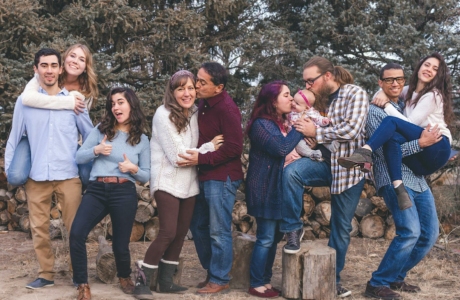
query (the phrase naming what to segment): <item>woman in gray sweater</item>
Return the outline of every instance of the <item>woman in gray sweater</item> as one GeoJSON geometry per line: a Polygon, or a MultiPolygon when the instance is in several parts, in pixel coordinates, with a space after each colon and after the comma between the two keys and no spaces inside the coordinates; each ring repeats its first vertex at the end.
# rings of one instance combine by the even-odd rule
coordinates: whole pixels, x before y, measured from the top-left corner
{"type": "Polygon", "coordinates": [[[106,101],[106,113],[101,123],[95,127],[77,153],[76,158],[77,163],[82,164],[94,159],[93,167],[90,176],[90,182],[75,217],[70,234],[70,252],[73,270],[73,280],[78,286],[78,300],[85,300],[92,299],[88,283],[86,247],[85,243],[90,230],[109,213],[111,218],[113,231],[113,249],[121,290],[130,295],[134,289],[134,285],[130,278],[131,273],[129,244],[132,227],[137,207],[137,199],[135,181],[145,182],[149,181],[150,161],[150,148],[148,139],[146,135],[146,122],[138,99],[133,91],[128,88],[117,87],[110,91],[106,101]]]}

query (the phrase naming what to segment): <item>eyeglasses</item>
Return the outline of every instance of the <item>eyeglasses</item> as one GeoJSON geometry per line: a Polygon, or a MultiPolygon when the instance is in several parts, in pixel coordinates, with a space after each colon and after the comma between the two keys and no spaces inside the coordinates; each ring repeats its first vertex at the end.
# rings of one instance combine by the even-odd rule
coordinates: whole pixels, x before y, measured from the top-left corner
{"type": "Polygon", "coordinates": [[[405,82],[405,78],[403,77],[390,77],[386,78],[380,79],[387,84],[393,84],[394,80],[395,81],[399,84],[401,84],[405,82]]]}
{"type": "Polygon", "coordinates": [[[323,73],[312,79],[304,80],[305,84],[307,84],[311,86],[315,83],[314,82],[322,76],[325,74],[323,73]]]}

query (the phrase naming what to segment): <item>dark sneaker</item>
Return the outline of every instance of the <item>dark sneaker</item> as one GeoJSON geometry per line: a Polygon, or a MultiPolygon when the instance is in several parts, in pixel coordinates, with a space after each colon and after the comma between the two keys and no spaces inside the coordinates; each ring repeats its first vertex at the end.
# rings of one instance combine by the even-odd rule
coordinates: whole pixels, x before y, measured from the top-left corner
{"type": "Polygon", "coordinates": [[[41,289],[39,288],[54,286],[54,281],[50,281],[42,278],[37,278],[36,280],[26,285],[26,288],[31,289],[41,289]]]}
{"type": "Polygon", "coordinates": [[[403,183],[401,183],[398,187],[394,189],[397,196],[398,205],[401,211],[409,208],[412,207],[412,202],[403,183]]]}
{"type": "Polygon", "coordinates": [[[345,168],[349,169],[358,166],[360,167],[361,171],[367,173],[371,171],[372,163],[372,151],[365,148],[358,148],[351,156],[347,157],[339,157],[337,161],[339,165],[345,168]]]}
{"type": "Polygon", "coordinates": [[[397,300],[401,299],[401,295],[393,291],[388,287],[385,286],[373,287],[368,281],[365,292],[365,296],[384,300],[397,300]]]}
{"type": "Polygon", "coordinates": [[[393,290],[398,290],[404,292],[412,293],[416,293],[421,291],[420,287],[419,287],[415,285],[407,284],[406,282],[402,281],[403,282],[398,282],[390,283],[390,288],[393,290]]]}
{"type": "Polygon", "coordinates": [[[337,284],[336,287],[337,293],[337,297],[340,298],[344,298],[349,296],[353,293],[340,285],[342,284],[337,284]]]}
{"type": "Polygon", "coordinates": [[[286,233],[286,237],[287,241],[283,249],[285,253],[292,254],[294,254],[300,251],[300,243],[304,234],[304,231],[302,227],[301,229],[294,231],[286,233]]]}

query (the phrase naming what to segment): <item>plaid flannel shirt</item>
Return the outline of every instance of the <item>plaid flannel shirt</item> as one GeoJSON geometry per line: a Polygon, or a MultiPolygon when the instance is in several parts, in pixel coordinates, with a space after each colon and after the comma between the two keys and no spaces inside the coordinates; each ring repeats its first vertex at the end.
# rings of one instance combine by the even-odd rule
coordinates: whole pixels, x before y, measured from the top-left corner
{"type": "MultiPolygon", "coordinates": [[[[372,155],[373,161],[373,170],[374,180],[377,191],[382,187],[391,184],[387,166],[382,149],[381,147],[374,151],[372,155]]],[[[423,176],[417,176],[404,164],[402,164],[402,180],[405,186],[417,192],[423,192],[429,188],[423,176]]],[[[384,110],[372,104],[369,109],[369,113],[367,118],[366,129],[367,136],[370,137],[380,125],[382,121],[387,115],[384,110]]],[[[401,145],[402,152],[402,156],[405,157],[422,151],[418,143],[418,139],[417,140],[409,141],[401,145]]],[[[403,110],[403,106],[402,102],[397,103],[390,102],[401,114],[403,110]]]]}
{"type": "Polygon", "coordinates": [[[342,167],[337,163],[337,158],[345,156],[350,156],[357,148],[362,147],[365,143],[365,127],[369,106],[369,101],[367,93],[361,88],[355,85],[349,84],[341,86],[337,99],[333,100],[329,107],[327,116],[331,121],[331,126],[317,128],[316,138],[319,144],[330,143],[335,140],[340,141],[340,147],[337,152],[331,153],[331,167],[332,177],[331,194],[339,194],[357,184],[365,177],[365,173],[361,172],[359,168],[346,169],[342,167]]]}

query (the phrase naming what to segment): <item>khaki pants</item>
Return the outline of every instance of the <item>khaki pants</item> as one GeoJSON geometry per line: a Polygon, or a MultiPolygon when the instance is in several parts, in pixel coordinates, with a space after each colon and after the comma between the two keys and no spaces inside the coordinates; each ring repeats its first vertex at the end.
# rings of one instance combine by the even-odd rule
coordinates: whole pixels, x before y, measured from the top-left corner
{"type": "Polygon", "coordinates": [[[55,192],[57,201],[60,203],[62,211],[62,218],[67,231],[70,232],[72,223],[81,201],[81,182],[79,178],[75,178],[66,180],[48,181],[35,181],[29,178],[25,185],[26,192],[29,211],[30,225],[32,236],[34,249],[40,266],[38,277],[48,280],[54,280],[54,256],[49,235],[50,215],[52,195],[55,192]]]}

